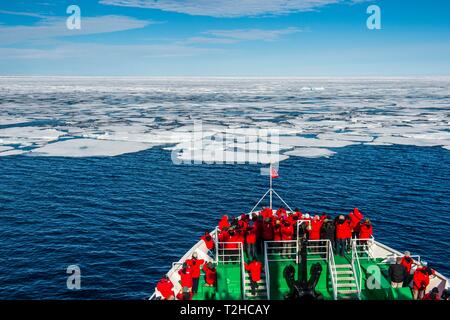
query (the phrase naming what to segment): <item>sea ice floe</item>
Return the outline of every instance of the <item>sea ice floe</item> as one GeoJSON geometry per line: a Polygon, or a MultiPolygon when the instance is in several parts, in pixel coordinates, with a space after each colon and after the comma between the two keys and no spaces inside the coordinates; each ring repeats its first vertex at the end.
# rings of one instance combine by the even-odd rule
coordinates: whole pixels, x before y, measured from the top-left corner
{"type": "Polygon", "coordinates": [[[152,147],[152,145],[143,143],[124,141],[112,141],[92,139],[70,139],[48,144],[39,148],[33,149],[28,155],[41,156],[75,157],[114,156],[141,151],[152,147]]]}
{"type": "MultiPolygon", "coordinates": [[[[264,148],[257,145],[263,141],[270,148],[294,155],[331,155],[327,148],[338,148],[360,143],[371,145],[405,144],[419,146],[442,146],[447,149],[450,144],[450,116],[448,105],[450,78],[352,79],[283,79],[143,78],[73,78],[63,77],[22,78],[0,77],[0,106],[4,113],[0,115],[0,127],[38,120],[44,121],[45,126],[34,125],[0,129],[0,145],[31,149],[34,155],[46,148],[55,148],[64,141],[57,141],[63,136],[74,145],[79,137],[87,138],[84,142],[93,140],[82,155],[95,154],[94,149],[99,148],[102,155],[109,155],[111,151],[102,149],[108,143],[118,149],[114,154],[159,145],[187,155],[190,151],[199,150],[235,153],[246,151],[264,153],[264,148]],[[202,119],[203,133],[200,137],[195,135],[194,122],[202,119]],[[232,143],[220,143],[228,136],[236,140],[232,143]],[[280,140],[267,136],[267,132],[282,136],[280,140]],[[191,141],[204,142],[200,147],[191,141]]],[[[80,149],[75,146],[58,152],[70,156],[80,156],[80,149]]],[[[3,155],[26,152],[19,149],[2,151],[3,155]]]]}
{"type": "Polygon", "coordinates": [[[359,142],[352,141],[336,140],[319,139],[313,138],[309,138],[293,136],[290,137],[286,136],[280,136],[279,139],[279,143],[283,145],[297,147],[312,147],[339,148],[355,144],[359,144],[359,142]]]}
{"type": "Polygon", "coordinates": [[[28,127],[12,127],[0,129],[0,137],[2,138],[3,144],[17,144],[33,142],[40,142],[42,141],[47,142],[51,141],[56,140],[65,133],[52,128],[33,127],[32,126],[28,127]]]}
{"type": "Polygon", "coordinates": [[[324,134],[319,134],[318,133],[317,138],[321,139],[332,140],[342,140],[347,141],[364,142],[368,142],[373,141],[373,137],[367,135],[363,135],[355,133],[356,134],[350,133],[322,133],[324,134]]]}
{"type": "Polygon", "coordinates": [[[329,157],[335,154],[336,152],[323,148],[295,148],[294,150],[290,151],[284,152],[284,155],[300,157],[312,158],[329,157]]]}
{"type": "Polygon", "coordinates": [[[397,136],[380,136],[374,140],[374,143],[392,144],[405,145],[411,145],[424,147],[429,146],[439,146],[444,144],[448,141],[433,139],[429,139],[417,138],[397,136]]]}
{"type": "Polygon", "coordinates": [[[183,163],[198,162],[213,163],[234,164],[239,163],[243,164],[247,163],[254,164],[263,164],[274,163],[278,162],[283,161],[289,158],[287,155],[262,153],[252,152],[230,151],[213,150],[209,151],[204,149],[202,152],[189,151],[185,151],[181,152],[176,156],[178,160],[183,163]]]}

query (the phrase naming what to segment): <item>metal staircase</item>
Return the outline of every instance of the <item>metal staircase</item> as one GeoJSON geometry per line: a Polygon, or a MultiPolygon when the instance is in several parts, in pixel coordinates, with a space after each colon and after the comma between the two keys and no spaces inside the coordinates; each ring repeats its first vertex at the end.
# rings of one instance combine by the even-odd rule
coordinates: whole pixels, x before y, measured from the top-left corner
{"type": "Polygon", "coordinates": [[[335,264],[336,272],[336,283],[337,299],[345,299],[347,300],[352,299],[358,299],[358,287],[353,269],[351,264],[335,264]]]}

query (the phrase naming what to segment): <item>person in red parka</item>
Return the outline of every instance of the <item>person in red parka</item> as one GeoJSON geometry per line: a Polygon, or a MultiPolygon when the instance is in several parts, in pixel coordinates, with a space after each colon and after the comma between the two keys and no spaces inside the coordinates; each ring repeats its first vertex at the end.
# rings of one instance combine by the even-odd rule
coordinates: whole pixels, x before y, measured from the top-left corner
{"type": "Polygon", "coordinates": [[[360,224],[362,220],[364,217],[357,208],[353,208],[355,209],[348,215],[351,221],[351,226],[353,234],[352,235],[353,237],[357,237],[360,231],[360,224]]]}
{"type": "Polygon", "coordinates": [[[371,223],[370,219],[366,218],[364,222],[364,223],[361,224],[359,234],[359,239],[369,239],[372,237],[373,233],[373,227],[371,223]]]}
{"type": "Polygon", "coordinates": [[[247,256],[250,260],[251,259],[256,256],[256,239],[257,241],[256,233],[256,229],[254,225],[249,225],[246,231],[245,236],[246,250],[247,256]]]}
{"type": "Polygon", "coordinates": [[[274,232],[272,223],[270,218],[266,218],[262,226],[262,239],[265,241],[272,241],[274,238],[274,232]]]}
{"type": "MultiPolygon", "coordinates": [[[[243,237],[241,236],[240,232],[233,227],[231,227],[228,232],[229,233],[229,237],[225,245],[225,254],[228,255],[230,260],[234,263],[240,258],[238,256],[239,252],[239,243],[243,243],[242,242],[243,237]]],[[[225,257],[227,261],[228,258],[226,257],[225,257]]]]}
{"type": "Polygon", "coordinates": [[[373,235],[373,227],[371,222],[369,218],[366,218],[363,223],[361,223],[359,227],[359,231],[358,238],[361,239],[357,242],[360,244],[364,246],[365,247],[367,247],[368,239],[370,239],[373,235]]]}
{"type": "Polygon", "coordinates": [[[194,252],[191,259],[187,259],[186,262],[191,271],[192,283],[192,294],[196,294],[198,290],[199,279],[200,275],[200,270],[205,261],[202,259],[198,259],[198,256],[196,252],[194,252]]]}
{"type": "Polygon", "coordinates": [[[180,283],[182,287],[187,287],[190,289],[192,289],[192,284],[193,286],[192,280],[192,276],[191,271],[187,264],[188,263],[183,263],[182,269],[178,272],[180,276],[180,283]]]}
{"type": "Polygon", "coordinates": [[[238,221],[238,225],[240,228],[245,230],[247,228],[249,220],[248,217],[248,215],[244,214],[243,213],[238,221]]]}
{"type": "Polygon", "coordinates": [[[218,224],[219,230],[223,230],[225,228],[229,228],[230,226],[229,220],[227,215],[223,215],[221,219],[218,224]]]}
{"type": "Polygon", "coordinates": [[[416,266],[416,264],[412,258],[410,257],[410,253],[409,251],[405,251],[401,263],[406,268],[407,274],[405,281],[403,285],[404,287],[408,287],[410,284],[412,280],[413,276],[411,273],[412,268],[415,266],[416,266]]]}
{"type": "Polygon", "coordinates": [[[203,270],[205,274],[205,282],[206,286],[215,286],[216,284],[217,278],[217,274],[216,269],[213,264],[214,263],[209,262],[209,263],[203,265],[203,270]]]}
{"type": "Polygon", "coordinates": [[[282,218],[286,217],[287,213],[286,209],[283,207],[281,207],[277,210],[276,214],[278,218],[278,219],[282,219],[282,218]]]}
{"type": "Polygon", "coordinates": [[[323,223],[326,218],[325,214],[324,216],[323,214],[320,218],[317,214],[312,220],[308,229],[309,236],[309,240],[320,240],[320,233],[323,223]]]}
{"type": "Polygon", "coordinates": [[[260,214],[263,218],[264,220],[268,218],[272,219],[273,215],[273,210],[270,208],[263,208],[260,213],[260,214]]]}
{"type": "MultiPolygon", "coordinates": [[[[318,215],[315,215],[311,221],[307,229],[308,230],[309,240],[320,240],[320,234],[323,223],[326,217],[326,215],[322,215],[320,218],[318,215]]],[[[311,246],[313,247],[312,252],[318,252],[320,248],[316,248],[320,245],[320,242],[316,241],[312,241],[313,242],[310,242],[311,246]]]]}
{"type": "Polygon", "coordinates": [[[206,233],[201,237],[201,240],[203,240],[208,250],[214,253],[215,247],[215,243],[213,238],[208,232],[204,232],[206,233]]]}
{"type": "Polygon", "coordinates": [[[262,264],[261,262],[256,260],[254,257],[250,264],[245,263],[245,268],[248,272],[249,270],[250,276],[251,288],[253,296],[255,296],[258,287],[258,283],[261,279],[262,264]]]}
{"type": "Polygon", "coordinates": [[[183,287],[177,295],[177,299],[180,300],[192,300],[193,294],[188,287],[183,287]]]}
{"type": "Polygon", "coordinates": [[[338,255],[343,256],[345,255],[345,253],[347,246],[347,242],[350,241],[351,237],[351,230],[350,221],[347,219],[342,215],[340,215],[336,221],[335,225],[336,235],[336,246],[338,255]]]}
{"type": "Polygon", "coordinates": [[[166,300],[174,300],[173,284],[170,280],[166,274],[160,281],[159,281],[156,287],[159,292],[160,292],[163,299],[166,300]]]}
{"type": "Polygon", "coordinates": [[[424,296],[424,294],[428,285],[430,281],[430,277],[433,273],[432,269],[428,267],[424,266],[426,267],[417,268],[415,272],[414,271],[413,282],[413,295],[415,300],[421,300],[424,296]]]}
{"type": "Polygon", "coordinates": [[[273,228],[273,239],[274,241],[278,241],[282,240],[281,228],[281,224],[280,220],[276,220],[274,225],[273,228]]]}
{"type": "Polygon", "coordinates": [[[440,300],[439,293],[439,289],[436,287],[434,287],[429,293],[425,294],[422,300],[431,300],[436,301],[440,300]]]}

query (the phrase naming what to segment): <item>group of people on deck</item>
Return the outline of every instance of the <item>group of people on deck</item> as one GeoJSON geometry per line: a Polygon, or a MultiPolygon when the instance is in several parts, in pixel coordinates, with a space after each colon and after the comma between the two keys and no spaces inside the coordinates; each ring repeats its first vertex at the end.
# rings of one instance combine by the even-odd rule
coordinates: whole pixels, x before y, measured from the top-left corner
{"type": "MultiPolygon", "coordinates": [[[[360,245],[368,241],[373,235],[373,229],[371,221],[363,216],[356,207],[347,215],[340,215],[333,219],[329,215],[313,216],[304,214],[297,209],[292,212],[288,212],[282,207],[275,212],[269,208],[265,208],[258,213],[252,213],[251,215],[243,214],[238,218],[231,218],[225,215],[219,220],[217,236],[219,253],[225,261],[234,261],[239,259],[239,254],[232,254],[240,251],[239,247],[245,248],[248,263],[244,262],[245,269],[249,272],[252,292],[255,296],[258,287],[258,283],[261,279],[262,262],[257,259],[262,253],[264,241],[282,241],[295,240],[299,237],[311,240],[330,240],[337,255],[343,256],[349,251],[352,238],[357,238],[360,245]]],[[[206,286],[215,287],[217,282],[217,273],[214,263],[206,263],[194,253],[191,258],[186,260],[178,272],[182,289],[175,296],[172,281],[166,276],[158,282],[157,287],[163,299],[191,300],[198,290],[199,280],[201,274],[200,270],[204,271],[204,281],[206,286]]],[[[390,266],[389,275],[393,289],[412,284],[414,299],[435,300],[440,299],[436,288],[425,294],[430,278],[434,276],[434,270],[424,265],[411,272],[415,264],[414,260],[410,257],[409,252],[405,252],[405,257],[397,259],[396,264],[390,266]]],[[[206,231],[201,238],[207,249],[214,253],[216,249],[215,239],[206,231]]],[[[290,256],[289,248],[283,246],[282,256],[290,256]]]]}
{"type": "Polygon", "coordinates": [[[403,257],[397,257],[395,264],[390,265],[389,270],[389,275],[392,288],[398,288],[407,287],[412,285],[413,298],[416,300],[440,300],[439,292],[438,288],[433,288],[429,293],[425,294],[431,278],[435,277],[435,271],[428,266],[426,262],[422,262],[420,267],[418,267],[416,262],[411,257],[409,251],[406,251],[403,257]],[[413,267],[417,267],[414,271],[413,272],[413,267]]]}
{"type": "MultiPolygon", "coordinates": [[[[349,242],[353,235],[366,239],[372,235],[372,227],[368,219],[362,222],[363,216],[356,207],[347,217],[339,216],[333,221],[330,217],[325,215],[312,217],[308,214],[303,214],[297,209],[293,212],[287,212],[285,208],[280,208],[275,212],[269,208],[265,208],[258,213],[254,213],[251,215],[243,214],[238,218],[229,218],[226,214],[219,220],[217,237],[222,246],[219,250],[224,249],[231,253],[229,259],[234,260],[237,255],[233,255],[233,250],[239,249],[240,243],[245,249],[249,263],[245,263],[245,269],[249,272],[252,291],[255,296],[258,284],[261,279],[262,263],[256,258],[262,253],[264,241],[284,241],[297,239],[297,227],[298,221],[302,220],[299,236],[313,240],[330,239],[336,248],[342,248],[342,256],[349,247],[349,242]]],[[[216,286],[217,278],[217,272],[213,263],[206,263],[194,253],[191,258],[185,261],[179,271],[181,289],[176,295],[173,291],[173,284],[167,276],[163,277],[157,284],[157,288],[163,299],[170,300],[176,299],[181,300],[190,300],[197,293],[200,275],[203,269],[206,286],[216,286]]],[[[215,251],[216,245],[213,237],[206,231],[201,238],[208,250],[215,251]]],[[[290,256],[289,250],[287,246],[282,255],[290,256]]]]}
{"type": "Polygon", "coordinates": [[[193,296],[197,293],[202,269],[204,273],[205,286],[213,287],[216,285],[217,277],[216,269],[214,264],[210,262],[206,263],[204,259],[198,259],[198,255],[195,251],[192,255],[191,259],[187,259],[183,264],[181,268],[178,272],[180,279],[181,290],[175,295],[173,290],[174,286],[168,277],[164,276],[157,284],[157,289],[160,293],[163,300],[174,300],[175,298],[178,300],[192,300],[193,296]]]}
{"type": "MultiPolygon", "coordinates": [[[[245,214],[241,215],[240,219],[235,218],[231,219],[225,214],[219,222],[219,231],[218,236],[219,242],[225,243],[225,248],[228,249],[238,248],[238,242],[243,245],[249,258],[257,256],[262,250],[264,241],[288,241],[297,239],[297,225],[300,220],[301,222],[298,236],[306,238],[310,240],[330,240],[338,254],[344,256],[346,251],[350,249],[350,240],[353,238],[358,238],[365,241],[373,236],[373,228],[369,219],[365,219],[357,207],[346,216],[340,215],[334,219],[325,214],[321,215],[310,216],[308,213],[304,214],[297,209],[293,212],[288,212],[283,208],[278,209],[275,213],[271,208],[265,208],[258,214],[254,213],[250,216],[245,214]]],[[[289,256],[288,246],[286,246],[283,255],[289,256]]]]}

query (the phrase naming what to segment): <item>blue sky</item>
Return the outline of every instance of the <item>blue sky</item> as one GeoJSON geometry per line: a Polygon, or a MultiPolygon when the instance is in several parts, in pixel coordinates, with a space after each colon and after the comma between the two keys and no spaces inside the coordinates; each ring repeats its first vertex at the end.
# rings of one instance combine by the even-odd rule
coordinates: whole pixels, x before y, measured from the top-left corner
{"type": "Polygon", "coordinates": [[[95,75],[142,76],[382,76],[450,75],[450,1],[442,0],[415,1],[393,0],[270,0],[54,0],[16,1],[0,0],[0,75],[95,75]],[[377,4],[381,10],[382,30],[369,30],[366,26],[367,6],[377,4]],[[81,30],[66,29],[67,7],[76,3],[81,9],[81,30]]]}

